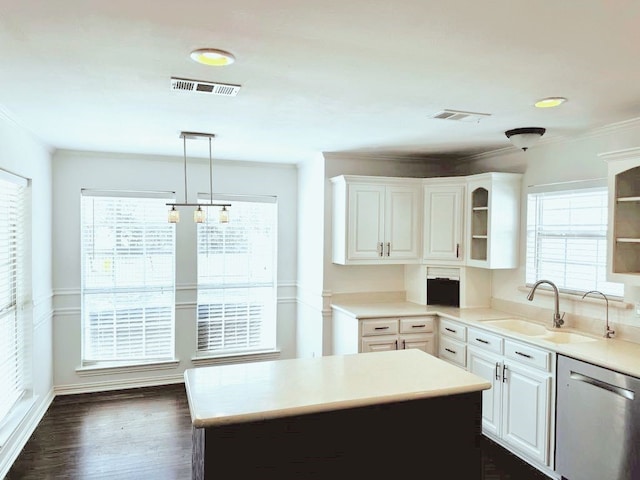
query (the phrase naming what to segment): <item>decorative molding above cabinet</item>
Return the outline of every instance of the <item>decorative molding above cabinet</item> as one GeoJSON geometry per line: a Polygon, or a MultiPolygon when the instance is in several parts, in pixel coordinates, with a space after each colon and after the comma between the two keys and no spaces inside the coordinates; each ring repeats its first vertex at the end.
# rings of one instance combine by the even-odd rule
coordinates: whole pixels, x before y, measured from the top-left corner
{"type": "Polygon", "coordinates": [[[381,177],[343,176],[331,178],[333,186],[333,245],[332,262],[338,264],[347,265],[420,263],[421,221],[421,179],[381,177]]]}
{"type": "Polygon", "coordinates": [[[608,242],[607,281],[622,282],[633,285],[640,285],[640,148],[605,153],[600,155],[608,164],[608,190],[609,194],[608,209],[608,242]]]}

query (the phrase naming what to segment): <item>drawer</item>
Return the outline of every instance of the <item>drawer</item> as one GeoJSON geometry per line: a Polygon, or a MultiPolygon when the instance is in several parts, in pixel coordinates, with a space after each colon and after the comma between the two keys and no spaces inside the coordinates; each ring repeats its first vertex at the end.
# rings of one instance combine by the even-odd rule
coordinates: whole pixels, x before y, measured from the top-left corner
{"type": "Polygon", "coordinates": [[[406,318],[400,318],[400,333],[430,333],[434,331],[434,321],[432,317],[410,317],[406,318]]]}
{"type": "Polygon", "coordinates": [[[467,333],[467,344],[476,346],[486,350],[500,354],[502,354],[503,348],[503,338],[497,335],[492,334],[480,329],[468,328],[467,333]]]}
{"type": "Polygon", "coordinates": [[[441,335],[445,335],[449,337],[454,338],[465,343],[466,339],[466,327],[459,324],[446,319],[440,318],[440,331],[441,335]]]}
{"type": "Polygon", "coordinates": [[[441,336],[439,343],[439,358],[445,359],[462,367],[466,367],[466,346],[458,341],[441,336]]]}
{"type": "Polygon", "coordinates": [[[504,356],[520,363],[546,371],[550,371],[551,359],[551,352],[539,349],[534,347],[509,340],[505,340],[504,349],[504,356]]]}
{"type": "Polygon", "coordinates": [[[362,332],[361,336],[384,335],[394,335],[398,334],[398,320],[395,318],[382,318],[378,319],[366,319],[361,321],[362,332]]]}

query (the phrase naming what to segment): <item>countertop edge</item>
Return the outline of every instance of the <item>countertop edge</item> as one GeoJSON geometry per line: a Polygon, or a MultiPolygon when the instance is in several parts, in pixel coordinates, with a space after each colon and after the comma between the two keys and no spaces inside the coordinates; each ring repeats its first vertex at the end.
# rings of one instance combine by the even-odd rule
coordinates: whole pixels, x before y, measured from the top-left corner
{"type": "Polygon", "coordinates": [[[468,385],[435,389],[421,392],[414,392],[406,394],[398,394],[381,397],[372,397],[328,403],[322,403],[292,408],[286,408],[270,411],[212,418],[199,418],[192,415],[192,425],[196,428],[216,427],[276,419],[309,414],[323,413],[332,411],[409,401],[472,393],[490,389],[492,385],[488,382],[480,382],[468,385]]]}

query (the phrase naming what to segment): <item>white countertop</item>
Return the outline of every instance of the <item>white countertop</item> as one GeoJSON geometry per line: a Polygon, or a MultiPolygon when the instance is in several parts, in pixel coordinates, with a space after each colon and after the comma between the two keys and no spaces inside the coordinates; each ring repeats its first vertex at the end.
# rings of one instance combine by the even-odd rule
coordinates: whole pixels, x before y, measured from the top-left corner
{"type": "MultiPolygon", "coordinates": [[[[394,303],[369,303],[365,304],[355,303],[333,304],[332,308],[348,314],[357,319],[398,316],[437,315],[459,321],[468,326],[480,327],[500,334],[505,337],[511,338],[542,347],[548,350],[640,378],[640,344],[612,338],[597,337],[583,332],[562,328],[557,330],[577,333],[591,337],[595,340],[587,343],[563,344],[557,344],[535,337],[520,334],[488,325],[483,321],[510,318],[519,318],[539,324],[541,323],[505,312],[486,308],[476,308],[462,309],[450,307],[426,306],[408,302],[398,302],[394,303]]],[[[551,330],[548,325],[542,325],[547,329],[551,330]]]]}
{"type": "Polygon", "coordinates": [[[268,419],[385,403],[473,392],[490,388],[490,382],[416,349],[378,352],[237,364],[195,368],[185,371],[185,384],[193,425],[198,428],[268,419]]]}

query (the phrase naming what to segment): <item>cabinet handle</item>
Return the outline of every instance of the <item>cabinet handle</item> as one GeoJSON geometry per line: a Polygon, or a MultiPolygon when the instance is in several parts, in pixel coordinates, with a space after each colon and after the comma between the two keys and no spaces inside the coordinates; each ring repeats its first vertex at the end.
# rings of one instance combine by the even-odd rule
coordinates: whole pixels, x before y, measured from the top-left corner
{"type": "Polygon", "coordinates": [[[385,326],[381,327],[374,327],[374,330],[384,330],[389,329],[389,326],[385,326]]]}
{"type": "Polygon", "coordinates": [[[378,252],[380,257],[383,257],[384,253],[384,245],[382,242],[378,244],[378,248],[379,248],[378,252]]]}
{"type": "Polygon", "coordinates": [[[507,378],[506,377],[506,373],[507,369],[508,369],[506,365],[503,365],[502,370],[502,382],[505,383],[506,383],[507,378]]]}
{"type": "Polygon", "coordinates": [[[515,351],[516,354],[529,359],[534,358],[531,355],[527,354],[517,351],[515,351]]]}
{"type": "Polygon", "coordinates": [[[477,338],[476,337],[476,341],[477,341],[484,344],[489,344],[490,342],[483,339],[477,338]]]}
{"type": "Polygon", "coordinates": [[[403,339],[403,349],[404,349],[408,348],[406,346],[406,340],[403,339]]]}
{"type": "Polygon", "coordinates": [[[450,329],[452,328],[445,327],[445,331],[446,330],[450,332],[455,333],[458,332],[454,329],[450,329]]]}
{"type": "Polygon", "coordinates": [[[395,343],[395,349],[398,350],[398,341],[396,338],[395,343]]]}
{"type": "Polygon", "coordinates": [[[425,328],[426,326],[426,324],[423,324],[419,325],[412,325],[412,328],[425,328]]]}
{"type": "Polygon", "coordinates": [[[387,256],[390,256],[390,242],[388,242],[387,245],[387,256]]]}
{"type": "Polygon", "coordinates": [[[456,258],[459,258],[459,248],[460,246],[458,242],[456,245],[456,258]]]}
{"type": "Polygon", "coordinates": [[[455,355],[456,353],[457,352],[448,348],[445,348],[446,351],[455,355]]]}
{"type": "Polygon", "coordinates": [[[495,369],[495,378],[496,380],[500,380],[500,362],[496,362],[495,369]]]}

